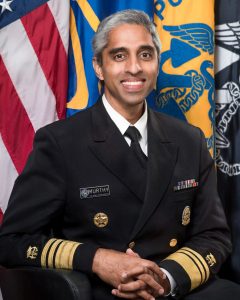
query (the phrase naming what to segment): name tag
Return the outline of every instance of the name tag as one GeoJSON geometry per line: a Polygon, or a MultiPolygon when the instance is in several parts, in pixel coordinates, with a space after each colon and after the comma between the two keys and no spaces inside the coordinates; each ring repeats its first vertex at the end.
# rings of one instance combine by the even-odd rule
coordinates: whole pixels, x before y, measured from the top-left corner
{"type": "Polygon", "coordinates": [[[103,185],[105,186],[100,186],[90,187],[80,188],[80,198],[83,199],[99,197],[106,196],[110,196],[110,189],[109,185],[103,185]]]}

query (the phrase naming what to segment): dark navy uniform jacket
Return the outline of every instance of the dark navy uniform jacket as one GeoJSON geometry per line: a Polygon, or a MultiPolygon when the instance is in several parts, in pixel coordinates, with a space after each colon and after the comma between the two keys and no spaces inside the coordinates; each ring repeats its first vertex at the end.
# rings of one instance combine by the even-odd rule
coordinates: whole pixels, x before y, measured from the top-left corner
{"type": "MultiPolygon", "coordinates": [[[[16,180],[6,213],[0,235],[0,263],[7,266],[26,265],[40,266],[50,268],[63,268],[79,270],[88,273],[92,279],[92,263],[95,252],[100,247],[124,251],[130,247],[142,257],[156,262],[171,273],[176,281],[179,295],[183,295],[201,285],[217,272],[230,251],[229,231],[216,189],[215,167],[212,159],[208,152],[203,134],[199,129],[169,116],[148,110],[148,159],[146,172],[138,165],[123,136],[108,115],[101,100],[95,106],[68,119],[56,122],[41,129],[36,133],[33,150],[21,175],[16,180]]],[[[96,293],[98,299],[111,299],[110,288],[100,281],[93,279],[96,293]]]]}

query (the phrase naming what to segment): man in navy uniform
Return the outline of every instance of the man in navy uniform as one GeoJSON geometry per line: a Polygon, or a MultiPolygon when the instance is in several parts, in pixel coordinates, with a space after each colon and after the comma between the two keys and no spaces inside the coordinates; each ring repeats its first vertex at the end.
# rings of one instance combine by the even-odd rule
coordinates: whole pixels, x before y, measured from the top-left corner
{"type": "Polygon", "coordinates": [[[128,10],[112,15],[101,22],[93,41],[93,65],[97,76],[104,85],[104,93],[101,99],[91,108],[63,121],[56,122],[41,129],[36,134],[33,150],[23,172],[16,181],[5,216],[0,236],[0,263],[8,266],[25,265],[40,266],[44,268],[61,268],[79,270],[89,275],[93,288],[94,300],[119,298],[134,299],[154,299],[158,297],[183,297],[187,299],[239,299],[240,289],[234,283],[216,279],[216,275],[231,249],[229,232],[217,192],[214,163],[208,152],[202,132],[197,128],[168,116],[154,112],[147,107],[146,96],[154,89],[158,73],[160,56],[160,42],[154,26],[144,12],[128,10]]]}

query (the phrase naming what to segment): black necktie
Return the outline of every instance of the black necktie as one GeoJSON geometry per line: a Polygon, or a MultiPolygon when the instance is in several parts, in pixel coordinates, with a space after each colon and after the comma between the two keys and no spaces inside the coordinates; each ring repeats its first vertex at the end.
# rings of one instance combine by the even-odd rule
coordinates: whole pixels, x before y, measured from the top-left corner
{"type": "Polygon", "coordinates": [[[147,157],[142,150],[140,144],[139,145],[139,140],[141,136],[137,128],[133,126],[129,126],[125,133],[125,135],[129,137],[131,140],[131,144],[130,146],[132,150],[133,150],[139,161],[142,167],[146,168],[147,161],[147,157]]]}

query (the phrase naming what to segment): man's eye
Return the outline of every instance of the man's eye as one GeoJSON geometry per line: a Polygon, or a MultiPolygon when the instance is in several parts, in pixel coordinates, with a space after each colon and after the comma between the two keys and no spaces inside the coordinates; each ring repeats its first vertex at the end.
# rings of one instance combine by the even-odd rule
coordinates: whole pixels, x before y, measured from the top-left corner
{"type": "Polygon", "coordinates": [[[143,52],[139,55],[145,60],[150,60],[152,57],[152,53],[147,52],[143,52]]]}
{"type": "Polygon", "coordinates": [[[120,53],[115,55],[114,54],[114,58],[116,61],[120,61],[124,60],[125,56],[124,54],[120,53]]]}

